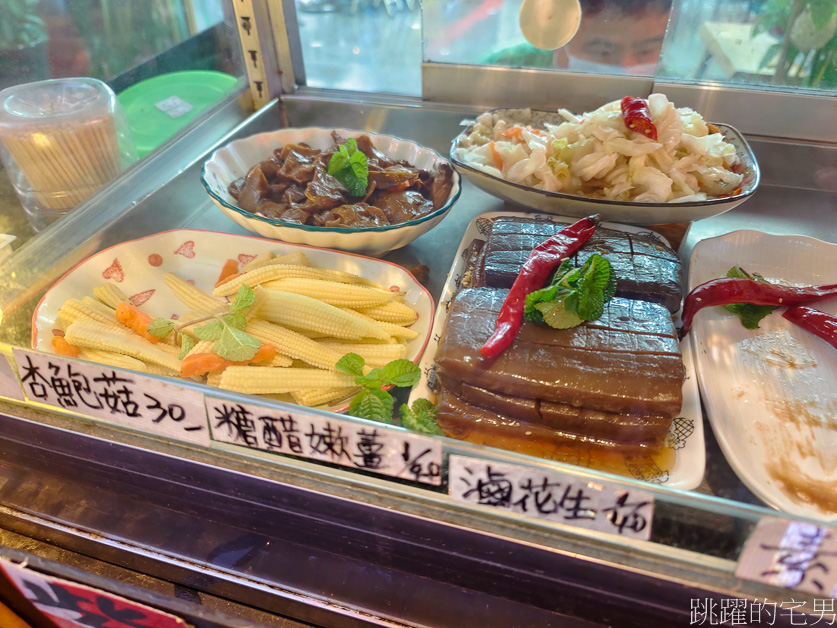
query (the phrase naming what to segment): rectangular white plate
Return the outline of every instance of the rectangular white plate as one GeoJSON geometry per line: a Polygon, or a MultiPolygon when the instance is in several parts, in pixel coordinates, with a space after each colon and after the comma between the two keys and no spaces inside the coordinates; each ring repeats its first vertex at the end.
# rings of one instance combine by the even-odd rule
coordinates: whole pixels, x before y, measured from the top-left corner
{"type": "MultiPolygon", "coordinates": [[[[675,450],[675,461],[672,469],[661,469],[650,457],[645,463],[631,466],[630,470],[635,478],[671,487],[688,490],[697,487],[702,480],[705,467],[705,450],[701,407],[689,343],[682,341],[680,346],[686,371],[686,378],[683,385],[683,404],[680,415],[674,419],[667,441],[667,446],[675,450]]],[[[411,390],[410,403],[415,399],[430,396],[435,380],[435,357],[446,323],[448,304],[459,289],[467,260],[469,244],[476,238],[485,239],[490,231],[492,221],[499,216],[515,216],[535,218],[556,222],[573,222],[577,219],[541,214],[506,212],[493,212],[480,215],[474,219],[466,230],[440,297],[428,348],[419,364],[422,371],[422,380],[411,390]]],[[[660,235],[642,228],[605,222],[602,227],[634,233],[650,233],[668,244],[660,235]]]]}
{"type": "Polygon", "coordinates": [[[93,255],[73,268],[50,288],[34,312],[32,326],[32,348],[52,353],[51,338],[59,308],[67,299],[93,295],[93,288],[108,281],[119,287],[130,299],[132,303],[154,317],[169,317],[187,310],[162,279],[166,272],[173,272],[210,294],[226,259],[237,259],[243,264],[261,253],[272,252],[278,255],[302,251],[314,267],[339,270],[358,274],[387,287],[398,286],[405,294],[406,301],[420,316],[412,328],[420,334],[407,345],[407,358],[417,362],[428,343],[434,307],[431,295],[407,270],[389,262],[354,254],[249,236],[187,229],[164,232],[116,245],[93,255]]]}
{"type": "MultiPolygon", "coordinates": [[[[837,349],[783,318],[779,309],[762,320],[758,330],[746,330],[737,317],[719,307],[702,309],[695,318],[691,338],[702,396],[712,428],[731,467],[753,493],[775,508],[792,514],[837,520],[837,349]]],[[[780,236],[744,230],[699,242],[692,251],[688,288],[725,275],[736,264],[748,272],[760,274],[770,281],[794,285],[837,284],[837,245],[804,236],[780,236]]],[[[837,298],[812,305],[831,314],[837,313],[837,298]]]]}

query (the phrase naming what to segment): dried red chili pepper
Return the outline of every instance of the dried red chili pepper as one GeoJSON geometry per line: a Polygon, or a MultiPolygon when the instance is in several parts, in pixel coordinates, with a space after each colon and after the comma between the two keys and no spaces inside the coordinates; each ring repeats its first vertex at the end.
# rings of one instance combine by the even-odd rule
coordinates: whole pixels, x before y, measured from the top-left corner
{"type": "Polygon", "coordinates": [[[837,284],[808,287],[793,287],[761,282],[756,280],[740,278],[719,278],[707,282],[697,287],[688,294],[685,300],[681,317],[682,321],[681,337],[689,332],[695,314],[702,308],[740,303],[748,303],[757,305],[794,306],[819,300],[837,295],[837,284]]]}
{"type": "Polygon", "coordinates": [[[837,317],[807,306],[800,305],[788,309],[781,315],[786,319],[828,342],[837,349],[837,317]]]}
{"type": "Polygon", "coordinates": [[[526,295],[543,287],[551,272],[566,258],[573,254],[586,243],[600,222],[598,216],[591,216],[578,221],[560,231],[534,248],[527,259],[510,289],[497,317],[493,333],[480,349],[480,354],[485,358],[494,358],[511,345],[522,323],[524,311],[526,295]]]}
{"type": "Polygon", "coordinates": [[[640,133],[653,140],[657,140],[657,130],[651,117],[647,101],[644,99],[627,96],[621,100],[621,109],[624,121],[628,129],[640,133]]]}

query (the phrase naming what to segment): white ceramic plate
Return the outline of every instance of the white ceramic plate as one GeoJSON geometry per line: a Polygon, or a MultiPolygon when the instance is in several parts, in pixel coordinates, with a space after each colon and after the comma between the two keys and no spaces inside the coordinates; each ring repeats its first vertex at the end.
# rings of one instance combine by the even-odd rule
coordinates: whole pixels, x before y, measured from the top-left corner
{"type": "MultiPolygon", "coordinates": [[[[699,485],[703,477],[705,466],[705,448],[700,400],[689,343],[685,341],[680,345],[687,376],[683,385],[683,403],[681,414],[673,421],[671,430],[666,442],[668,447],[675,450],[675,461],[672,469],[660,469],[653,460],[648,459],[645,464],[633,466],[631,470],[637,479],[686,490],[693,489],[699,485]]],[[[422,373],[422,380],[411,390],[410,403],[415,399],[429,396],[435,384],[435,356],[445,328],[449,302],[458,291],[465,268],[469,245],[476,238],[485,239],[490,231],[492,221],[501,216],[517,216],[572,223],[572,219],[553,216],[507,212],[491,212],[476,217],[467,228],[440,296],[428,349],[419,363],[422,373]]],[[[636,233],[649,231],[634,227],[602,222],[602,227],[636,233]]],[[[649,232],[667,244],[666,240],[658,234],[649,232]]]]}
{"type": "Polygon", "coordinates": [[[97,253],[79,264],[62,277],[44,296],[34,312],[32,326],[32,348],[52,353],[51,338],[59,308],[67,299],[93,295],[93,288],[103,283],[112,282],[128,295],[131,301],[153,317],[165,317],[185,312],[188,308],[179,301],[165,283],[163,277],[166,272],[173,272],[187,280],[193,280],[196,287],[211,293],[225,260],[233,257],[244,263],[261,253],[272,252],[280,254],[303,251],[313,266],[355,273],[386,286],[399,286],[406,294],[405,299],[420,315],[413,327],[420,335],[407,345],[407,358],[417,362],[426,348],[433,319],[434,304],[431,295],[407,270],[389,262],[347,253],[273,241],[250,236],[185,229],[165,232],[120,244],[97,253]]]}
{"type": "MultiPolygon", "coordinates": [[[[738,318],[719,307],[702,309],[696,316],[691,337],[703,401],[715,435],[731,467],[754,494],[779,510],[809,517],[837,520],[837,349],[784,319],[780,308],[761,321],[759,330],[745,330],[738,318]],[[831,508],[818,505],[830,500],[831,508]]],[[[763,275],[767,280],[795,285],[837,284],[836,245],[805,236],[778,236],[755,231],[736,231],[720,237],[704,240],[695,246],[690,263],[689,289],[714,278],[725,276],[732,265],[763,275]]],[[[837,299],[831,299],[812,306],[833,314],[837,312],[837,299]]]]}
{"type": "Polygon", "coordinates": [[[201,181],[215,204],[230,218],[245,229],[268,238],[326,248],[331,248],[377,256],[405,246],[437,225],[451,209],[461,192],[460,175],[454,170],[453,187],[444,206],[421,218],[396,225],[353,229],[343,229],[292,224],[250,213],[237,206],[237,201],[228,193],[228,185],[245,175],[256,164],[271,157],[274,150],[287,144],[304,142],[313,148],[325,150],[333,146],[332,130],[346,138],[368,135],[377,149],[395,160],[404,160],[418,168],[433,172],[439,164],[449,162],[436,152],[411,141],[367,131],[315,128],[286,128],[234,141],[215,151],[202,168],[201,181]]]}
{"type": "MultiPolygon", "coordinates": [[[[648,225],[664,223],[693,221],[727,212],[747,199],[756,191],[760,177],[758,164],[752,151],[743,136],[731,126],[715,123],[724,134],[726,139],[736,147],[737,154],[747,169],[741,191],[732,196],[701,201],[676,203],[645,203],[588,198],[570,194],[545,191],[505,180],[479,170],[462,162],[455,157],[456,148],[465,146],[473,124],[469,126],[453,140],[450,152],[451,159],[459,172],[469,181],[486,192],[507,201],[526,207],[554,214],[579,218],[598,213],[603,220],[635,225],[648,225]]],[[[544,123],[559,124],[565,120],[555,111],[520,109],[494,109],[489,113],[497,113],[510,120],[516,120],[540,128],[544,123]]]]}

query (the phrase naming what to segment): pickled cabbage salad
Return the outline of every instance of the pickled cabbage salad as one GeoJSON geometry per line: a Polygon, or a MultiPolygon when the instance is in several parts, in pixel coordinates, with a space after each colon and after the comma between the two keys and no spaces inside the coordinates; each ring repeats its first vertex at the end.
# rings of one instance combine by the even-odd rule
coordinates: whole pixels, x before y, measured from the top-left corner
{"type": "Polygon", "coordinates": [[[607,104],[592,112],[578,116],[564,109],[558,111],[564,123],[535,128],[527,124],[527,109],[513,121],[488,112],[480,115],[471,131],[459,144],[453,154],[460,162],[496,177],[542,190],[620,201],[643,202],[692,202],[735,193],[741,184],[743,176],[733,170],[741,170],[735,147],[692,109],[675,107],[664,94],[651,94],[648,99],[648,107],[657,132],[656,141],[625,127],[619,100],[607,104]]]}

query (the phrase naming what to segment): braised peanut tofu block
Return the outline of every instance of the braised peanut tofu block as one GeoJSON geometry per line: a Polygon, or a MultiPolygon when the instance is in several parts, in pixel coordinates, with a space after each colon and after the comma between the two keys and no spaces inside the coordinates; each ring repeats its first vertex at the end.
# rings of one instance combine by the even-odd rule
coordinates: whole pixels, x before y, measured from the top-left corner
{"type": "MultiPolygon", "coordinates": [[[[644,300],[663,305],[672,313],[679,309],[681,300],[680,281],[680,264],[675,252],[649,233],[631,233],[607,229],[600,227],[572,260],[575,265],[581,265],[591,254],[598,253],[608,258],[617,279],[617,296],[632,299],[644,300]]],[[[485,245],[483,268],[486,286],[497,288],[509,288],[534,247],[553,235],[567,225],[547,221],[516,217],[500,217],[493,222],[492,231],[485,245]]]]}
{"type": "MultiPolygon", "coordinates": [[[[525,322],[510,348],[492,361],[480,358],[479,349],[490,335],[507,291],[487,288],[461,290],[451,304],[444,338],[437,355],[437,368],[442,386],[455,394],[480,402],[470,386],[503,396],[534,400],[535,407],[520,412],[534,412],[527,418],[552,427],[563,423],[572,431],[585,431],[580,424],[588,425],[587,434],[594,434],[604,426],[607,434],[618,439],[625,421],[606,413],[646,418],[633,421],[644,425],[641,438],[659,438],[683,405],[681,389],[685,374],[674,327],[668,311],[658,304],[615,298],[607,304],[602,317],[574,328],[562,330],[525,322]],[[572,416],[572,408],[594,411],[586,416],[572,416]]],[[[494,409],[510,415],[509,406],[495,405],[494,409]]]]}

